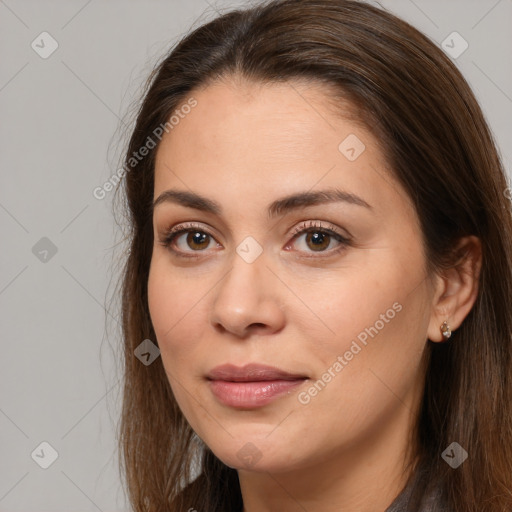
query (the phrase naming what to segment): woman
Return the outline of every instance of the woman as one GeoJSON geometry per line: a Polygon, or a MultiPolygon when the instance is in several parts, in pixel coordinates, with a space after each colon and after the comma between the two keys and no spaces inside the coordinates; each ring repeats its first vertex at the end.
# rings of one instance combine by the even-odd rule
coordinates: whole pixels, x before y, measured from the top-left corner
{"type": "Polygon", "coordinates": [[[512,222],[505,175],[491,132],[469,86],[448,57],[420,32],[386,11],[353,0],[282,0],[223,15],[188,34],[152,72],[125,157],[125,190],[130,219],[130,246],[123,279],[123,322],[125,349],[125,380],[120,442],[131,504],[136,511],[450,511],[503,511],[512,509],[512,271],[512,222]]]}

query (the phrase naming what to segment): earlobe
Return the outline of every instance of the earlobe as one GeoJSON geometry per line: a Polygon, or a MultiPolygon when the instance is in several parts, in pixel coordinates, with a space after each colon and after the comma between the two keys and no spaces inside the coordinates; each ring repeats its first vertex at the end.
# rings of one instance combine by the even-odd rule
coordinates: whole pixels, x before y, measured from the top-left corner
{"type": "Polygon", "coordinates": [[[477,298],[479,279],[482,263],[482,251],[480,239],[473,235],[460,239],[456,251],[458,258],[453,267],[444,272],[442,276],[438,276],[438,283],[433,298],[431,317],[427,332],[427,338],[434,342],[440,342],[447,341],[455,330],[459,327],[471,310],[477,298]]]}

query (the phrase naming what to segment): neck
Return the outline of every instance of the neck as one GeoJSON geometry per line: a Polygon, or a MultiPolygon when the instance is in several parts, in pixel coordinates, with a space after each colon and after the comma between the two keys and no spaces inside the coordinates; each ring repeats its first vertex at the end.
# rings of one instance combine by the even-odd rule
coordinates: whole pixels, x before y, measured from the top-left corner
{"type": "Polygon", "coordinates": [[[290,471],[255,472],[239,469],[239,481],[244,504],[243,512],[272,512],[285,510],[295,512],[382,512],[389,506],[403,489],[414,468],[415,441],[410,434],[413,430],[413,413],[401,404],[398,414],[384,425],[380,425],[371,432],[365,434],[365,438],[340,449],[306,466],[290,471]]]}

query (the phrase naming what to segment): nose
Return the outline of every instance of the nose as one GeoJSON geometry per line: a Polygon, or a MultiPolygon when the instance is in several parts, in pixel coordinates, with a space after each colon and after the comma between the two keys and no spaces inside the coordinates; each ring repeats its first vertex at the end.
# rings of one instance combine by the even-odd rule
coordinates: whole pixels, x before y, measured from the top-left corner
{"type": "Polygon", "coordinates": [[[222,332],[228,332],[240,338],[244,338],[253,334],[267,335],[282,330],[286,316],[282,307],[285,288],[281,282],[267,266],[268,262],[264,252],[254,261],[249,263],[237,254],[234,254],[232,267],[223,277],[213,291],[215,295],[211,314],[211,322],[214,328],[222,332]]]}

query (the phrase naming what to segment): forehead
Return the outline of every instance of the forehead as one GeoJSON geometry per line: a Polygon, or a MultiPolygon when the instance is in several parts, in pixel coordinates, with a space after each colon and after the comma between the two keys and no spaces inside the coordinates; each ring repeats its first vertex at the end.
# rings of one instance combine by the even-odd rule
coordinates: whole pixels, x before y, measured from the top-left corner
{"type": "Polygon", "coordinates": [[[197,106],[180,123],[181,139],[194,132],[197,143],[209,148],[220,142],[227,142],[233,151],[242,142],[250,148],[259,144],[265,144],[267,151],[260,151],[262,157],[267,153],[278,148],[304,153],[307,149],[316,151],[320,145],[335,143],[350,124],[364,132],[362,124],[356,122],[353,113],[354,107],[346,101],[334,99],[332,89],[318,83],[310,83],[302,81],[271,83],[266,84],[244,81],[222,80],[201,88],[189,94],[197,100],[197,106]],[[336,103],[337,113],[333,107],[336,103]]]}
{"type": "Polygon", "coordinates": [[[173,160],[180,163],[209,161],[209,167],[218,164],[231,167],[235,161],[249,166],[249,158],[255,165],[273,168],[276,164],[282,169],[283,164],[306,160],[313,163],[318,162],[325,163],[326,158],[339,159],[339,143],[357,128],[359,135],[368,147],[370,137],[360,125],[345,119],[331,110],[328,92],[319,85],[290,82],[266,84],[247,82],[220,81],[192,92],[187,96],[195,100],[196,106],[185,115],[181,115],[179,120],[163,138],[158,148],[157,157],[172,154],[173,160]]]}
{"type": "MultiPolygon", "coordinates": [[[[325,186],[341,186],[372,201],[376,195],[387,195],[381,189],[392,182],[390,175],[383,181],[385,163],[377,141],[361,123],[353,120],[353,105],[340,103],[336,111],[333,107],[332,90],[319,83],[289,82],[266,84],[247,82],[221,81],[193,91],[185,99],[193,98],[197,103],[162,139],[158,149],[155,170],[155,197],[168,187],[175,186],[208,193],[215,191],[222,195],[231,190],[255,202],[258,196],[278,196],[325,186]]],[[[399,184],[391,184],[396,189],[399,184]]]]}

